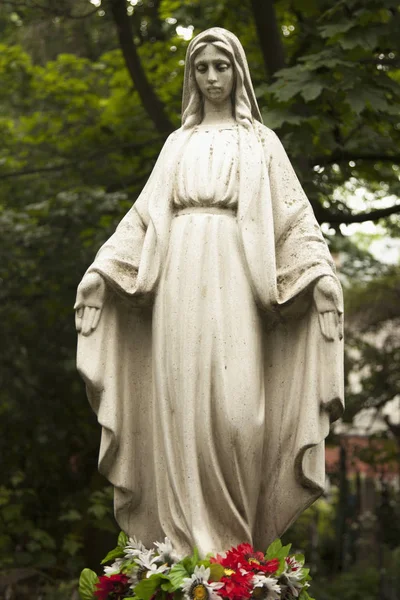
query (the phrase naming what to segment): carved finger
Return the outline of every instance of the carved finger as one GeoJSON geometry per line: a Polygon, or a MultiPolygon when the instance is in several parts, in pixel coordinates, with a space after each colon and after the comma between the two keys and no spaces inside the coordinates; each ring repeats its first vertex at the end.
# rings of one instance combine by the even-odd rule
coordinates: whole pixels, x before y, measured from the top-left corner
{"type": "MultiPolygon", "coordinates": [[[[94,329],[94,323],[96,319],[97,314],[99,310],[98,308],[94,307],[90,314],[90,319],[89,323],[90,331],[91,333],[94,329]]],[[[92,306],[91,308],[93,308],[92,306]]]]}
{"type": "Polygon", "coordinates": [[[92,330],[91,327],[93,319],[93,314],[96,309],[92,307],[85,307],[82,322],[82,334],[86,336],[90,334],[92,330]]]}
{"type": "Polygon", "coordinates": [[[333,313],[330,311],[328,311],[324,313],[325,327],[325,335],[327,340],[331,341],[335,338],[333,338],[332,315],[333,313]]]}
{"type": "Polygon", "coordinates": [[[96,314],[98,310],[96,307],[92,307],[91,305],[88,320],[88,336],[93,330],[93,322],[96,316],[96,314]]]}
{"type": "Polygon", "coordinates": [[[82,325],[82,315],[83,309],[79,308],[81,309],[76,310],[75,313],[75,323],[76,329],[79,333],[81,331],[82,325]]]}
{"type": "Polygon", "coordinates": [[[342,340],[344,336],[344,330],[343,317],[343,313],[339,313],[338,318],[339,337],[339,340],[342,340]]]}
{"type": "Polygon", "coordinates": [[[329,339],[333,340],[336,338],[337,334],[336,313],[337,312],[330,311],[327,313],[328,329],[328,335],[329,339]]]}
{"type": "Polygon", "coordinates": [[[98,326],[101,314],[101,309],[97,309],[93,319],[92,326],[92,330],[95,330],[97,327],[98,326]]]}
{"type": "Polygon", "coordinates": [[[324,326],[323,315],[324,314],[318,313],[318,317],[320,329],[323,336],[325,336],[324,326]]]}
{"type": "Polygon", "coordinates": [[[88,312],[89,308],[85,307],[83,309],[82,319],[81,330],[82,335],[87,335],[87,328],[88,312]]]}
{"type": "Polygon", "coordinates": [[[322,335],[329,341],[333,341],[335,333],[336,328],[334,318],[332,321],[332,316],[334,317],[333,311],[327,311],[319,314],[319,319],[322,335]]]}

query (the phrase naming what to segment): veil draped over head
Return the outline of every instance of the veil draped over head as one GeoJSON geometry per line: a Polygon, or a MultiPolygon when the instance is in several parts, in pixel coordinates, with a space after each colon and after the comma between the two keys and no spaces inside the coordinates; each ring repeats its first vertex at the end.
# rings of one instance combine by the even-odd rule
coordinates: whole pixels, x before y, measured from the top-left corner
{"type": "Polygon", "coordinates": [[[262,123],[262,119],[257,102],[252,83],[245,52],[238,38],[230,32],[222,28],[215,27],[202,32],[192,39],[187,49],[185,65],[182,105],[182,127],[187,128],[199,124],[202,118],[202,97],[195,80],[194,60],[198,53],[202,51],[207,44],[212,44],[227,55],[231,60],[235,75],[235,82],[233,103],[236,121],[249,127],[254,119],[262,123]]]}

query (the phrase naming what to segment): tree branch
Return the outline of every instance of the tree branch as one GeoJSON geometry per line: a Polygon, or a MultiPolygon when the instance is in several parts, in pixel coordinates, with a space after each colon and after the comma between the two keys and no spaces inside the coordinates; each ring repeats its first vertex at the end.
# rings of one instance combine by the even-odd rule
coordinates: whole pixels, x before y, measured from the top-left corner
{"type": "Polygon", "coordinates": [[[61,171],[69,168],[73,168],[83,162],[92,160],[117,150],[128,149],[141,149],[146,146],[160,142],[162,138],[155,138],[139,143],[122,144],[115,146],[108,147],[88,155],[77,158],[72,161],[66,161],[62,163],[45,167],[40,167],[28,169],[24,169],[12,172],[0,173],[0,180],[20,177],[42,173],[61,171]]]}
{"type": "Polygon", "coordinates": [[[266,69],[270,80],[272,79],[276,72],[285,67],[285,62],[284,49],[280,29],[277,20],[273,0],[251,0],[253,11],[254,19],[266,69]]]}
{"type": "Polygon", "coordinates": [[[159,132],[166,135],[172,132],[174,128],[165,111],[163,103],[161,102],[147,78],[135,45],[133,39],[132,24],[129,16],[127,13],[126,0],[109,0],[111,11],[117,30],[120,45],[125,61],[126,66],[136,90],[138,93],[144,108],[159,132]]]}
{"type": "Polygon", "coordinates": [[[333,224],[343,224],[360,223],[368,221],[376,221],[394,214],[400,214],[400,204],[396,204],[389,207],[370,211],[362,213],[349,214],[341,213],[332,213],[327,209],[322,209],[317,217],[319,222],[327,222],[333,224]]]}

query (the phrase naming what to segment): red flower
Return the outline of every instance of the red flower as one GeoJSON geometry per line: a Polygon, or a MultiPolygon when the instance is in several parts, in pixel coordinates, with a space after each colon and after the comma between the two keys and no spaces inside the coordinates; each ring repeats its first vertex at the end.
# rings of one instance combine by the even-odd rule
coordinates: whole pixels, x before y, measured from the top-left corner
{"type": "Polygon", "coordinates": [[[225,585],[218,590],[218,595],[231,600],[245,600],[251,597],[252,589],[252,584],[253,574],[244,572],[229,570],[231,569],[226,569],[227,574],[221,578],[221,582],[225,585]]]}
{"type": "Polygon", "coordinates": [[[129,580],[127,576],[123,574],[116,574],[109,576],[101,576],[97,584],[93,595],[99,600],[118,600],[126,596],[129,591],[129,580]]]}
{"type": "Polygon", "coordinates": [[[263,572],[274,573],[278,570],[280,563],[279,559],[272,559],[265,562],[263,572]]]}
{"type": "Polygon", "coordinates": [[[243,543],[227,552],[226,557],[217,556],[210,559],[211,562],[221,564],[225,570],[225,574],[221,579],[224,585],[218,592],[218,594],[231,600],[245,600],[251,597],[252,591],[252,581],[254,573],[273,573],[279,568],[279,559],[274,559],[266,561],[264,553],[255,551],[253,547],[247,543],[243,543]]]}
{"type": "Polygon", "coordinates": [[[279,566],[279,559],[266,560],[263,553],[255,550],[249,543],[244,543],[228,551],[226,557],[223,558],[218,555],[212,562],[217,562],[226,568],[231,569],[235,571],[239,569],[246,571],[248,573],[275,573],[279,566]]]}

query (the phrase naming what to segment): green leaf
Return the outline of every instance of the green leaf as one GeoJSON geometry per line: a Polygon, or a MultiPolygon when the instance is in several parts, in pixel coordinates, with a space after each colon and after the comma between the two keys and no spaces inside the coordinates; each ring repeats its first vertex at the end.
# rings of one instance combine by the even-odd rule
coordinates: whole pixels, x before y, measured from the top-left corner
{"type": "Polygon", "coordinates": [[[299,553],[294,555],[295,560],[302,566],[304,565],[305,561],[305,556],[303,554],[299,553]]]}
{"type": "Polygon", "coordinates": [[[292,544],[290,543],[285,546],[282,546],[279,557],[281,557],[286,558],[289,554],[292,544]]]}
{"type": "Polygon", "coordinates": [[[300,593],[298,599],[299,600],[314,600],[308,593],[304,588],[300,593]]]}
{"type": "Polygon", "coordinates": [[[277,558],[277,556],[279,552],[282,548],[282,544],[280,539],[278,538],[272,542],[268,548],[266,552],[266,557],[268,560],[273,558],[277,558]]]}
{"type": "Polygon", "coordinates": [[[192,560],[193,569],[197,564],[199,560],[199,555],[197,547],[195,547],[193,551],[192,560]]]}
{"type": "Polygon", "coordinates": [[[70,534],[68,534],[64,539],[62,546],[63,550],[63,551],[67,552],[70,556],[75,556],[80,549],[81,549],[83,545],[82,542],[77,539],[76,539],[70,534]]]}
{"type": "Polygon", "coordinates": [[[192,556],[188,556],[184,558],[181,562],[181,563],[184,567],[188,573],[189,577],[193,574],[195,566],[196,566],[199,561],[199,557],[198,550],[195,546],[192,556]]]}
{"type": "Polygon", "coordinates": [[[212,563],[209,568],[210,568],[210,579],[215,582],[216,582],[220,581],[224,574],[224,567],[221,565],[217,563],[212,563]]]}
{"type": "Polygon", "coordinates": [[[356,25],[356,21],[347,20],[342,22],[323,26],[319,27],[319,30],[322,38],[329,38],[337,35],[338,34],[345,33],[356,25]]]}
{"type": "Polygon", "coordinates": [[[59,518],[60,521],[73,522],[77,521],[82,520],[82,514],[78,511],[75,509],[70,509],[69,511],[61,515],[59,518]]]}
{"type": "Polygon", "coordinates": [[[79,581],[79,593],[81,600],[93,600],[94,596],[95,587],[98,581],[98,577],[95,572],[85,567],[81,573],[79,581]]]}
{"type": "Polygon", "coordinates": [[[279,566],[275,574],[276,577],[278,577],[284,572],[285,568],[285,562],[284,558],[280,558],[279,561],[279,566]]]}
{"type": "Polygon", "coordinates": [[[101,561],[101,564],[104,564],[110,561],[124,556],[124,552],[122,548],[123,547],[118,546],[117,547],[108,552],[108,553],[105,558],[101,561]]]}
{"type": "Polygon", "coordinates": [[[279,567],[277,570],[276,575],[278,576],[284,571],[285,565],[285,558],[289,555],[291,544],[285,545],[287,546],[282,546],[281,540],[277,539],[271,544],[267,550],[266,555],[267,560],[275,559],[279,559],[279,567]]]}
{"type": "Polygon", "coordinates": [[[276,539],[275,541],[271,543],[267,550],[266,555],[267,560],[275,558],[279,559],[286,558],[289,554],[291,548],[291,544],[285,545],[287,546],[282,546],[280,539],[276,539]]]}
{"type": "Polygon", "coordinates": [[[317,98],[322,92],[324,88],[323,84],[317,81],[309,81],[311,82],[307,83],[303,90],[301,91],[301,95],[304,99],[307,102],[311,101],[317,98]]]}
{"type": "Polygon", "coordinates": [[[273,129],[279,129],[283,124],[290,125],[299,125],[303,123],[306,119],[304,116],[298,115],[292,113],[287,110],[271,109],[264,109],[262,113],[263,120],[265,125],[273,129]]]}
{"type": "Polygon", "coordinates": [[[128,543],[129,539],[127,535],[122,531],[121,531],[118,537],[118,541],[117,543],[120,548],[125,548],[128,543]]]}
{"type": "Polygon", "coordinates": [[[143,579],[135,586],[134,591],[135,596],[140,600],[150,600],[157,590],[161,585],[161,581],[168,579],[160,574],[156,574],[148,578],[143,579]]]}
{"type": "Polygon", "coordinates": [[[174,565],[171,569],[168,574],[168,578],[170,582],[172,587],[171,592],[176,591],[180,586],[182,582],[185,577],[189,577],[189,574],[183,565],[179,563],[174,565]]]}

